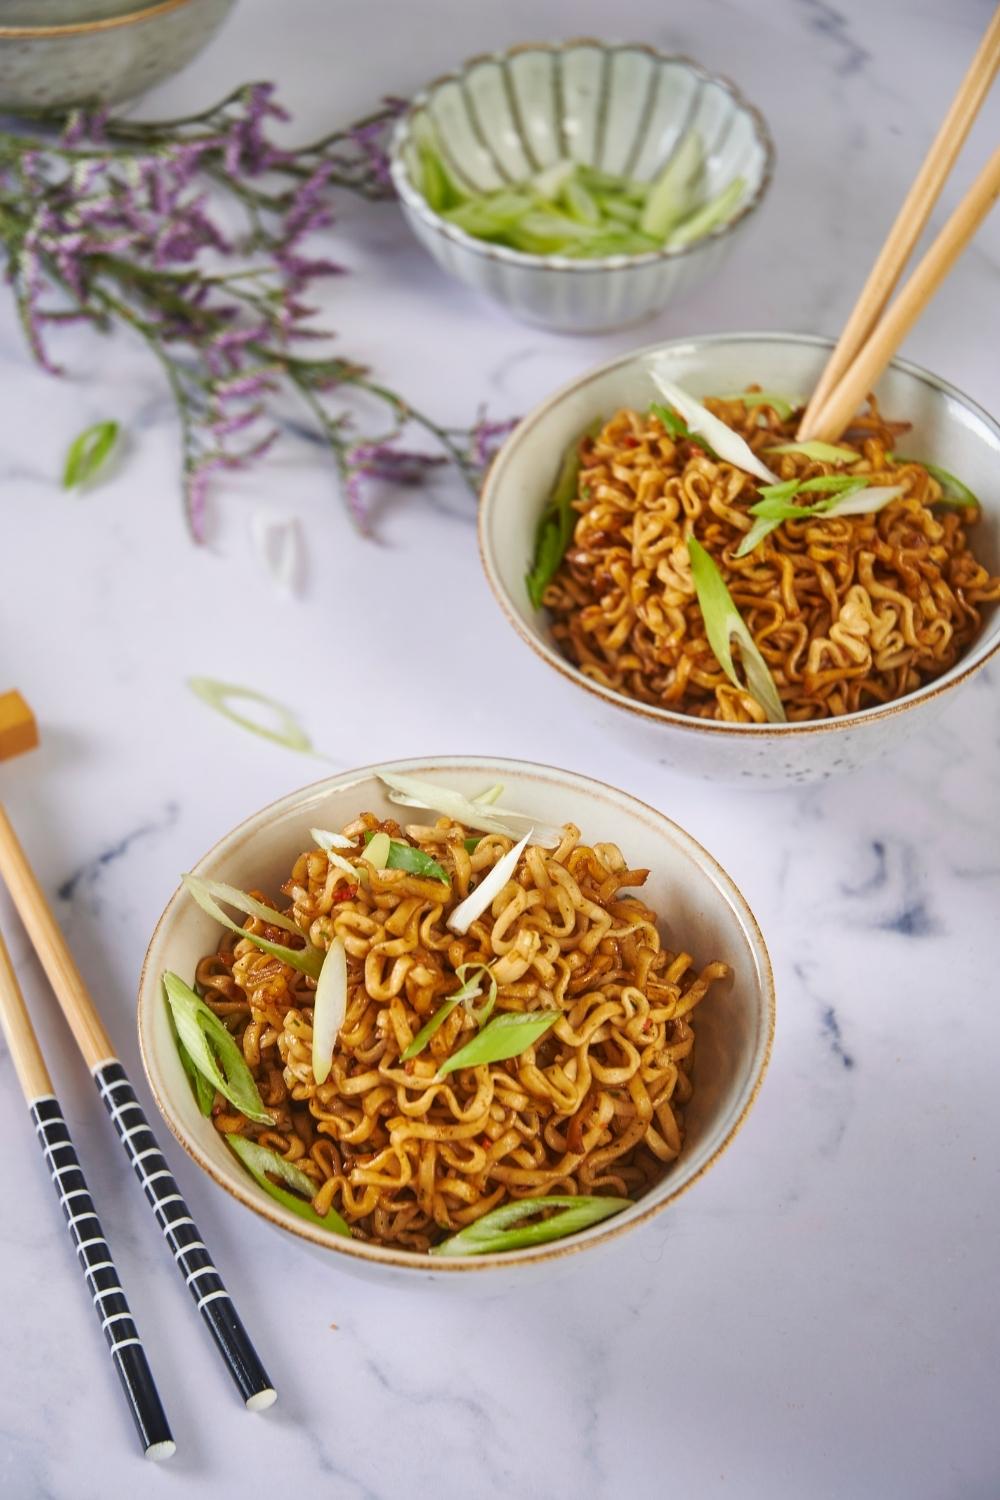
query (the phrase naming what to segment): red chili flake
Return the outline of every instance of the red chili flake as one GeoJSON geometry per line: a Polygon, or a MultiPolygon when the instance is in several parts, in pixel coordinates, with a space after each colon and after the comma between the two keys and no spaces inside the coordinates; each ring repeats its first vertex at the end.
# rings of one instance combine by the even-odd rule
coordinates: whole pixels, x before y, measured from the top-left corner
{"type": "Polygon", "coordinates": [[[335,904],[346,900],[353,899],[357,894],[358,890],[358,886],[346,886],[343,890],[335,892],[332,899],[335,904]]]}
{"type": "Polygon", "coordinates": [[[408,1075],[412,1075],[415,1070],[415,1060],[411,1058],[404,1065],[404,1070],[408,1075]]]}
{"type": "Polygon", "coordinates": [[[628,448],[634,448],[639,446],[639,440],[632,435],[626,433],[620,440],[622,446],[628,448]]]}
{"type": "Polygon", "coordinates": [[[647,1017],[642,1025],[641,1029],[644,1034],[649,1032],[652,1028],[652,1022],[650,1017],[647,1017]]]}

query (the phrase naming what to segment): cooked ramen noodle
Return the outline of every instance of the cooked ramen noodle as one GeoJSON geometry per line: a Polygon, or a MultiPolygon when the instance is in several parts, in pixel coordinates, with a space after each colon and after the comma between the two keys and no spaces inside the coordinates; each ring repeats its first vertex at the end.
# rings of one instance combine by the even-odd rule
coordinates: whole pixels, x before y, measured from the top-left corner
{"type": "MultiPolygon", "coordinates": [[[[347,1006],[325,1082],[317,1084],[312,1062],[315,980],[233,933],[197,965],[196,990],[238,1043],[274,1124],[252,1121],[217,1092],[210,1108],[218,1131],[251,1139],[302,1170],[314,1190],[311,1208],[320,1217],[335,1208],[357,1238],[421,1252],[505,1203],[548,1195],[612,1195],[633,1200],[659,1181],[683,1148],[685,1106],[692,1093],[693,1010],[729,967],[718,959],[698,968],[690,953],[665,947],[654,914],[634,892],[648,877],[611,844],[584,845],[572,824],[559,831],[558,848],[530,844],[519,856],[514,874],[463,934],[448,927],[448,919],[515,843],[509,836],[477,833],[448,818],[405,827],[366,812],[347,826],[337,862],[316,846],[298,856],[282,889],[301,937],[323,951],[340,937],[347,952],[347,1006]],[[515,1055],[444,1072],[451,1057],[495,1023],[545,1011],[554,1023],[515,1055]],[[435,860],[444,880],[401,868],[372,869],[363,856],[376,831],[435,860]],[[476,1002],[456,1003],[418,1055],[402,1060],[422,1028],[477,973],[483,985],[476,1002]],[[478,1010],[495,982],[491,1020],[478,1010]]],[[[289,932],[251,915],[244,930],[287,945],[289,932]]]]}
{"type": "MultiPolygon", "coordinates": [[[[841,440],[852,452],[831,463],[800,452],[774,453],[773,448],[793,441],[797,418],[745,400],[705,398],[704,405],[744,439],[780,481],[811,481],[836,474],[835,483],[901,487],[903,492],[872,514],[817,514],[786,518],[743,557],[735,555],[755,522],[749,507],[760,500],[760,480],[713,455],[689,433],[672,436],[658,415],[619,409],[595,435],[582,439],[574,510],[579,513],[564,558],[542,594],[559,648],[590,679],[642,702],[696,717],[739,722],[763,721],[766,711],[743,683],[730,681],[712,652],[693,580],[686,539],[693,535],[716,565],[774,680],[788,720],[810,720],[851,713],[908,695],[952,667],[979,633],[983,607],[1000,599],[1000,584],[971,552],[967,535],[978,514],[973,497],[959,485],[959,504],[941,488],[952,476],[893,454],[905,425],[884,420],[874,401],[841,440]]],[[[818,501],[818,487],[793,499],[818,501]]]]}

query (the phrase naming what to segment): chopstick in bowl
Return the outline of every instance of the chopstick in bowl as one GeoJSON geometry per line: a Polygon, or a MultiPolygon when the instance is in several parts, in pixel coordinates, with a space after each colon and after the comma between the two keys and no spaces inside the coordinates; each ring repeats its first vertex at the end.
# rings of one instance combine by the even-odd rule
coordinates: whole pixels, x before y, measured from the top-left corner
{"type": "Polygon", "coordinates": [[[146,1456],[156,1462],[174,1454],[175,1445],[131,1310],[44,1061],[2,934],[0,934],[0,1023],[67,1226],[85,1283],[146,1456]]]}
{"type": "Polygon", "coordinates": [[[277,1394],[243,1325],[228,1292],[182,1196],[120,1060],[117,1056],[87,988],[4,809],[0,806],[0,872],[118,1135],[183,1279],[248,1409],[256,1411],[270,1407],[277,1394]]]}
{"type": "Polygon", "coordinates": [[[797,436],[800,441],[817,436],[817,417],[875,327],[922,232],[1000,66],[1000,10],[998,6],[929,151],[909,191],[804,412],[797,436]]]}

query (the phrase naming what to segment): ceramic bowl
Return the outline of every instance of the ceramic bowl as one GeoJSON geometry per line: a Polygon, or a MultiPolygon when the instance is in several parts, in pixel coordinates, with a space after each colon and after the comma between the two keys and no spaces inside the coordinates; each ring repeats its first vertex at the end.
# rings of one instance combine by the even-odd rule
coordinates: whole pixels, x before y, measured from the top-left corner
{"type": "Polygon", "coordinates": [[[47,110],[100,101],[117,102],[137,96],[184,67],[205,46],[223,22],[236,0],[135,0],[131,5],[119,0],[40,0],[38,5],[19,0],[4,5],[0,21],[0,109],[16,111],[47,110]]]}
{"type": "MultiPolygon", "coordinates": [[[[895,751],[905,737],[931,722],[960,687],[1000,649],[1000,610],[988,616],[981,636],[949,672],[902,699],[838,718],[776,725],[733,724],[695,718],[641,703],[589,679],[560,653],[550,634],[545,613],[532,608],[524,581],[533,553],[536,526],[562,456],[570,442],[596,418],[623,406],[646,407],[656,394],[646,365],[651,355],[667,362],[671,378],[696,396],[739,389],[750,383],[802,397],[809,393],[828,357],[829,340],[789,334],[747,333],[677,340],[643,349],[600,366],[560,389],[528,415],[507,440],[489,473],[482,494],[479,521],[481,555],[489,583],[509,622],[559,678],[606,708],[600,721],[622,730],[659,759],[698,776],[727,781],[810,781],[854,770],[877,755],[895,751]]],[[[1000,501],[996,491],[1000,468],[1000,425],[979,406],[946,382],[912,364],[897,359],[874,387],[883,412],[912,424],[905,451],[940,465],[961,477],[984,501],[984,515],[971,534],[976,554],[994,574],[1000,572],[1000,501]]]]}
{"type": "MultiPolygon", "coordinates": [[[[774,993],[769,958],[755,919],[733,881],[701,846],[666,816],[625,793],[577,774],[517,761],[452,757],[394,762],[394,769],[473,793],[502,781],[507,803],[551,823],[576,822],[589,842],[616,841],[632,863],[652,870],[642,894],[661,915],[666,939],[692,952],[698,964],[723,957],[733,968],[734,979],[714,988],[698,1009],[693,1098],[686,1112],[687,1140],[679,1161],[656,1188],[624,1213],[569,1239],[507,1254],[438,1259],[331,1235],[278,1205],[246,1174],[208,1121],[199,1113],[170,1032],[160,979],[166,968],[191,981],[198,958],[215,947],[219,927],[180,890],[172,897],[150,941],[140,982],[138,1024],[142,1058],[152,1092],[166,1123],[195,1162],[226,1192],[267,1221],[310,1241],[335,1263],[386,1279],[424,1277],[469,1281],[463,1272],[508,1269],[522,1274],[525,1263],[548,1264],[626,1233],[667,1207],[711,1166],[742,1124],[759,1087],[769,1055],[774,1021],[774,993]]],[[[372,767],[340,775],[293,793],[245,820],[197,863],[195,873],[241,886],[277,890],[298,854],[308,843],[309,826],[339,827],[362,810],[398,817],[372,767]]]]}
{"type": "Polygon", "coordinates": [[[728,80],[711,75],[688,58],[666,55],[644,45],[613,45],[587,39],[556,45],[533,45],[475,58],[419,93],[395,130],[391,152],[391,174],[412,231],[445,270],[496,300],[523,321],[565,332],[601,331],[634,323],[663,309],[719,268],[767,191],[773,167],[773,146],[761,115],[728,80]],[[586,260],[524,253],[473,238],[435,214],[419,190],[413,127],[422,116],[430,119],[455,179],[472,189],[488,191],[527,177],[565,157],[644,180],[655,178],[688,128],[698,129],[707,148],[709,197],[740,175],[748,184],[742,204],[729,221],[688,247],[586,260]]]}

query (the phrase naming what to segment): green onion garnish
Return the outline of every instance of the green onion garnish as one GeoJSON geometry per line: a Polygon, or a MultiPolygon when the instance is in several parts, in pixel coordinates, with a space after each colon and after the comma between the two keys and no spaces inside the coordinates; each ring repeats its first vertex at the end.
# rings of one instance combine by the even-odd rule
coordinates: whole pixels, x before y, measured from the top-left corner
{"type": "Polygon", "coordinates": [[[558,569],[573,535],[577,518],[573,505],[577,492],[580,463],[580,448],[584,438],[597,435],[602,424],[598,419],[572,442],[563,457],[553,490],[538,523],[532,567],[524,579],[533,608],[540,608],[545,590],[558,569]]]}
{"type": "Polygon", "coordinates": [[[799,399],[767,391],[741,391],[727,393],[714,398],[723,401],[738,401],[748,408],[763,406],[770,407],[782,421],[788,421],[795,410],[802,404],[799,399]]]}
{"type": "Polygon", "coordinates": [[[71,444],[66,455],[62,482],[65,489],[77,488],[91,482],[108,461],[116,445],[120,429],[117,421],[110,420],[93,425],[81,433],[71,444]]]}
{"type": "Polygon", "coordinates": [[[172,1008],[168,1004],[168,1016],[171,1030],[181,1063],[192,1087],[200,1111],[205,1117],[210,1117],[216,1091],[214,1087],[197,1068],[178,1034],[172,1008]]]}
{"type": "MultiPolygon", "coordinates": [[[[421,876],[450,884],[450,877],[444,868],[434,859],[420,848],[401,841],[390,839],[388,856],[383,868],[400,869],[421,876]]],[[[367,831],[364,836],[364,843],[369,846],[374,836],[373,831],[367,831]]]]}
{"type": "Polygon", "coordinates": [[[704,237],[732,217],[745,192],[746,180],[738,176],[710,200],[683,221],[667,238],[666,243],[668,249],[684,247],[704,237]]]}
{"type": "Polygon", "coordinates": [[[915,464],[925,469],[941,486],[943,493],[941,498],[931,503],[945,505],[960,509],[966,509],[980,506],[979,499],[963,481],[949,471],[928,461],[889,453],[886,456],[889,461],[899,465],[915,464]]]}
{"type": "Polygon", "coordinates": [[[642,232],[662,241],[677,225],[697,208],[704,175],[704,152],[701,139],[697,132],[691,130],[684,135],[657,179],[650,186],[638,225],[642,232]]]}
{"type": "Polygon", "coordinates": [[[445,999],[431,1018],[416,1034],[401,1055],[401,1061],[406,1062],[420,1054],[458,1004],[477,998],[482,992],[481,976],[486,976],[490,992],[487,1002],[473,1014],[478,1025],[482,1026],[488,1018],[495,1004],[497,993],[497,983],[487,965],[466,963],[459,966],[456,973],[463,982],[460,989],[445,999]],[[471,972],[471,977],[465,977],[471,972]]]}
{"type": "Polygon", "coordinates": [[[769,722],[786,722],[786,716],[774,679],[748,628],[739,613],[715,562],[692,535],[687,542],[693,580],[705,626],[709,645],[728,679],[738,688],[749,693],[764,711],[769,722]],[[746,683],[741,682],[735,668],[731,646],[733,639],[739,642],[746,683]]]}
{"type": "Polygon", "coordinates": [[[350,1228],[340,1214],[332,1208],[322,1217],[315,1212],[310,1201],[318,1188],[306,1174],[275,1152],[239,1134],[227,1133],[225,1139],[260,1187],[279,1203],[310,1222],[339,1235],[350,1235],[350,1228]],[[280,1176],[289,1186],[284,1188],[272,1182],[272,1176],[280,1176]]]}
{"type": "Polygon", "coordinates": [[[216,711],[240,727],[284,747],[304,753],[315,754],[311,741],[287,708],[273,699],[252,689],[203,677],[189,678],[188,685],[192,691],[216,711]],[[270,711],[277,721],[274,727],[259,723],[230,707],[230,699],[241,700],[260,705],[270,711]]]}
{"type": "Polygon", "coordinates": [[[587,1228],[632,1206],[631,1199],[606,1196],[549,1196],[517,1200],[498,1207],[431,1249],[431,1255],[450,1256],[496,1253],[546,1243],[587,1228]],[[522,1222],[551,1209],[559,1210],[550,1217],[532,1224],[522,1222]]]}
{"type": "Polygon", "coordinates": [[[816,440],[794,442],[768,447],[765,451],[771,453],[796,453],[816,461],[835,463],[853,462],[860,458],[860,454],[855,450],[847,447],[839,446],[816,440]]]}
{"type": "MultiPolygon", "coordinates": [[[[182,876],[184,887],[203,910],[230,930],[291,967],[318,980],[325,953],[307,943],[303,949],[295,949],[272,941],[250,931],[233,921],[221,908],[219,901],[224,901],[249,915],[260,916],[263,911],[268,914],[261,919],[289,929],[290,919],[276,920],[283,915],[274,912],[244,893],[222,883],[203,879],[192,874],[182,876]]],[[[291,923],[290,931],[297,932],[297,928],[291,923]]]]}
{"type": "Polygon", "coordinates": [[[492,1019],[480,1033],[440,1064],[436,1075],[439,1079],[458,1069],[482,1065],[515,1057],[532,1045],[560,1018],[561,1011],[553,1009],[528,1013],[507,1012],[492,1019]]]}
{"type": "Polygon", "coordinates": [[[168,971],[163,974],[162,981],[178,1036],[193,1066],[215,1090],[221,1093],[242,1113],[252,1120],[270,1125],[274,1124],[273,1116],[264,1106],[252,1074],[238,1045],[228,1030],[196,993],[175,974],[168,971]]]}

